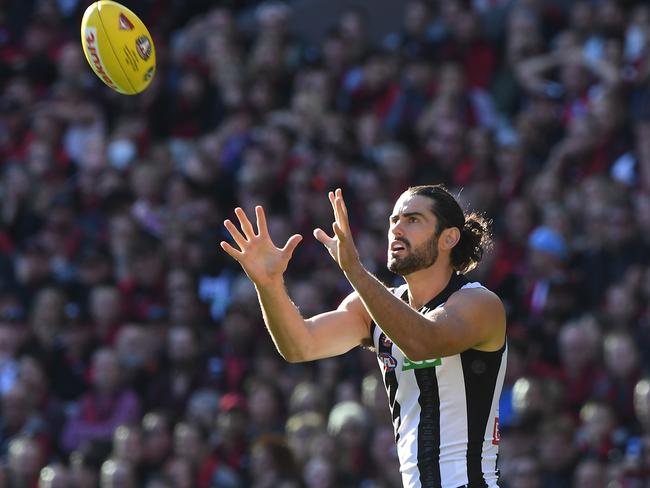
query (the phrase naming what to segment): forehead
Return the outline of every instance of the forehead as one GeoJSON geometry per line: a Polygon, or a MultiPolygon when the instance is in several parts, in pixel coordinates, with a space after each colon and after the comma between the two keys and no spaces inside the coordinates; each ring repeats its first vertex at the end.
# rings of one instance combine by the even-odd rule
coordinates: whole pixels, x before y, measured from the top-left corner
{"type": "Polygon", "coordinates": [[[398,199],[394,206],[392,214],[397,215],[408,213],[419,213],[429,217],[435,217],[435,216],[432,210],[433,201],[429,198],[424,196],[404,193],[398,199]]]}

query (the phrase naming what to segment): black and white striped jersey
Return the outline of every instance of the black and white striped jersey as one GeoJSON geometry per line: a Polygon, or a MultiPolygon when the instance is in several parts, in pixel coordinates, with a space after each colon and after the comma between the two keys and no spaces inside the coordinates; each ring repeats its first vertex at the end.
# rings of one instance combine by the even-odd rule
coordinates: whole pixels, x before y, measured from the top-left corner
{"type": "MultiPolygon", "coordinates": [[[[485,352],[472,349],[453,356],[411,362],[375,323],[372,324],[372,337],[388,395],[393,421],[404,488],[420,488],[497,487],[498,476],[497,461],[499,434],[498,428],[499,416],[498,403],[504,379],[507,357],[507,345],[494,352],[485,352]]],[[[469,283],[464,276],[454,274],[446,288],[418,311],[424,314],[444,304],[450,295],[459,289],[481,287],[479,283],[469,283]]],[[[396,295],[408,301],[407,287],[405,285],[392,290],[396,295]]]]}

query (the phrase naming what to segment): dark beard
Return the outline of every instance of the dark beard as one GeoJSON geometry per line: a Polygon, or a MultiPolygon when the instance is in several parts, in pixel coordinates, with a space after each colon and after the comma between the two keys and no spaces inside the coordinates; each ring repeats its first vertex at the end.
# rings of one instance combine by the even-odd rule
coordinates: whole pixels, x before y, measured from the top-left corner
{"type": "Polygon", "coordinates": [[[436,261],[438,257],[438,235],[434,234],[431,238],[416,248],[410,250],[406,256],[400,257],[392,258],[389,250],[388,269],[392,272],[401,276],[405,276],[425,268],[432,266],[436,261]]]}

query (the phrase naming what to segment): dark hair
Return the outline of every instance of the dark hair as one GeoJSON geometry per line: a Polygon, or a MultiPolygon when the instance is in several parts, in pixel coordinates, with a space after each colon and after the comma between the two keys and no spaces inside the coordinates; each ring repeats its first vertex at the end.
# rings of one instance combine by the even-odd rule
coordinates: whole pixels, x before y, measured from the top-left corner
{"type": "Polygon", "coordinates": [[[465,214],[456,199],[444,186],[445,185],[426,185],[411,187],[406,191],[411,194],[429,197],[433,202],[432,211],[436,216],[438,221],[436,231],[438,237],[444,229],[455,227],[460,230],[460,239],[451,252],[450,261],[453,269],[462,274],[469,272],[477,266],[486,250],[491,246],[490,222],[481,215],[474,212],[465,214]]]}

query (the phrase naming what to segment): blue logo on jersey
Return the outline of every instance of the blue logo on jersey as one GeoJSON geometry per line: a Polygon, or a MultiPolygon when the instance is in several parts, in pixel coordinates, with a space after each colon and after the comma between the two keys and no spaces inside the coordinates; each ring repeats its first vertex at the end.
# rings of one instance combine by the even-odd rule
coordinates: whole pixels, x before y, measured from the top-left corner
{"type": "Polygon", "coordinates": [[[377,355],[381,363],[382,361],[384,372],[391,372],[396,368],[397,364],[397,360],[393,356],[385,352],[383,352],[377,355]]]}

